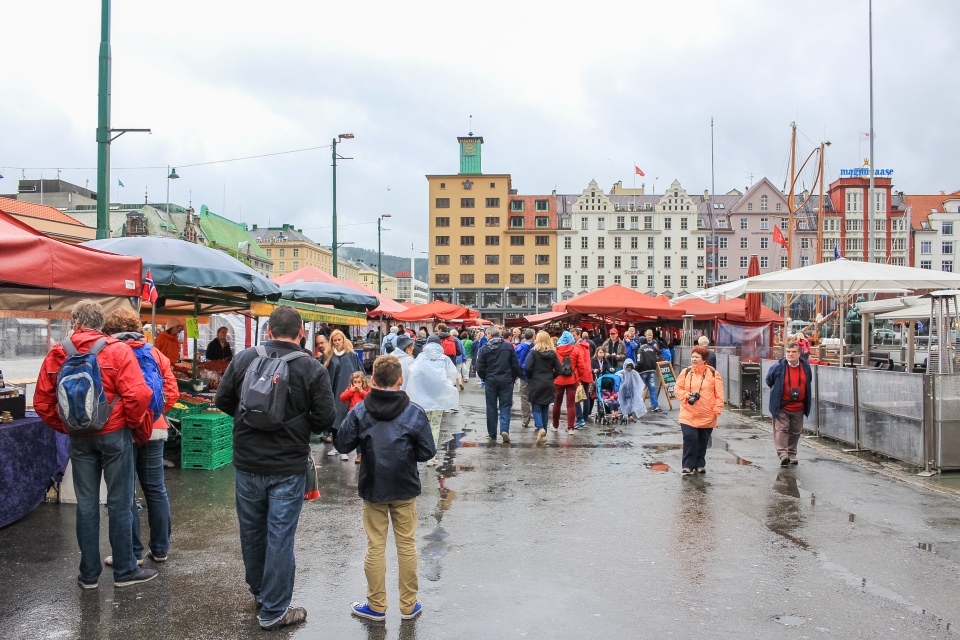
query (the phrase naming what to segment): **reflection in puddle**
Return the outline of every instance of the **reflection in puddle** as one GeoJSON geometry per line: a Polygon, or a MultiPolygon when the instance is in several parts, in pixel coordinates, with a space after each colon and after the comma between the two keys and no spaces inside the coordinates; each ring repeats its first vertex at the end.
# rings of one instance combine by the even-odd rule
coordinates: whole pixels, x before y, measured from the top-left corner
{"type": "Polygon", "coordinates": [[[785,469],[778,474],[772,488],[775,493],[771,495],[771,500],[767,506],[765,524],[773,532],[799,547],[805,549],[809,548],[808,544],[797,535],[804,525],[804,518],[801,508],[800,501],[801,495],[795,474],[790,470],[785,469]]]}
{"type": "Polygon", "coordinates": [[[807,622],[807,619],[799,616],[775,616],[774,620],[779,623],[788,626],[800,626],[807,622]]]}
{"type": "Polygon", "coordinates": [[[731,455],[733,459],[727,459],[727,463],[747,466],[751,466],[754,464],[750,461],[742,458],[738,456],[730,451],[729,444],[725,439],[713,436],[711,438],[713,442],[731,455]]]}

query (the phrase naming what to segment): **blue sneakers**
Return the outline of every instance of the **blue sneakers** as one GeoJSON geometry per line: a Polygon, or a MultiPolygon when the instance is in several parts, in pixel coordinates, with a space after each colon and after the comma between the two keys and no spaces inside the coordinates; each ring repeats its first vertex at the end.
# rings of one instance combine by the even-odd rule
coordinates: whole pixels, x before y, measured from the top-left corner
{"type": "Polygon", "coordinates": [[[401,620],[411,620],[415,618],[420,615],[422,611],[422,607],[421,603],[417,601],[413,609],[410,613],[401,615],[401,620]]]}
{"type": "Polygon", "coordinates": [[[367,602],[355,602],[351,604],[351,611],[353,615],[363,618],[376,621],[385,621],[385,613],[375,611],[370,608],[367,602]]]}

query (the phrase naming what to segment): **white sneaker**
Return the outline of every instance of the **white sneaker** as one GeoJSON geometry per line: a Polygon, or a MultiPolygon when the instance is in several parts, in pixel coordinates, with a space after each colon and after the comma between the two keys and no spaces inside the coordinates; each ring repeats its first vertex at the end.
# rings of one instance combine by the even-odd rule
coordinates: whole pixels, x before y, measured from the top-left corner
{"type": "Polygon", "coordinates": [[[333,456],[338,455],[339,452],[334,448],[333,448],[326,454],[329,456],[333,456]]]}
{"type": "Polygon", "coordinates": [[[426,462],[426,466],[430,467],[435,466],[437,465],[437,461],[436,457],[434,457],[426,462]]]}
{"type": "Polygon", "coordinates": [[[347,461],[349,458],[347,454],[340,454],[340,459],[343,461],[347,461]]]}
{"type": "MultiPolygon", "coordinates": [[[[113,558],[111,554],[110,556],[106,556],[103,561],[106,566],[113,566],[113,558]]],[[[137,562],[138,567],[139,566],[143,566],[143,559],[139,559],[137,562]]]]}

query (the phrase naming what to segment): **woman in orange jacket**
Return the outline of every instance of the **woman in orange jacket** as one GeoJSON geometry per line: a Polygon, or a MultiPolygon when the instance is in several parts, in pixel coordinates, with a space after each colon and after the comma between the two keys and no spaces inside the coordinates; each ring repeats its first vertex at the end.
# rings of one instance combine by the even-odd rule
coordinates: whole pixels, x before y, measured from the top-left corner
{"type": "Polygon", "coordinates": [[[724,403],[723,380],[716,370],[706,364],[709,353],[708,348],[698,345],[693,347],[691,355],[691,366],[683,370],[677,378],[674,393],[680,404],[680,421],[683,437],[682,475],[689,475],[695,472],[705,473],[705,457],[708,441],[722,411],[724,403]]]}

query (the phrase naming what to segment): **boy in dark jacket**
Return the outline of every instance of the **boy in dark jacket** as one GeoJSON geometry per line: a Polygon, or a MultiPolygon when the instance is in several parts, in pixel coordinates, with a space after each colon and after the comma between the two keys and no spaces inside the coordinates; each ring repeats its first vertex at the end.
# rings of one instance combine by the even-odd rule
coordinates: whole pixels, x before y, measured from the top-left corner
{"type": "Polygon", "coordinates": [[[418,523],[416,497],[422,493],[417,463],[428,461],[436,455],[436,448],[426,413],[401,390],[403,368],[395,356],[381,356],[375,361],[373,369],[373,387],[362,403],[356,406],[345,418],[337,434],[335,445],[338,451],[347,453],[360,446],[363,452],[359,475],[358,492],[363,501],[363,516],[368,545],[364,565],[368,585],[366,602],[351,603],[352,615],[383,622],[387,608],[385,551],[389,524],[392,521],[398,557],[401,619],[415,619],[423,609],[418,599],[417,554],[415,534],[418,523]]]}

